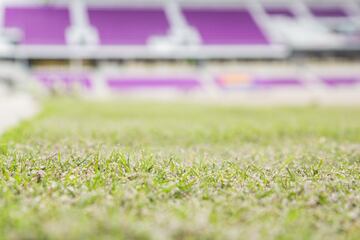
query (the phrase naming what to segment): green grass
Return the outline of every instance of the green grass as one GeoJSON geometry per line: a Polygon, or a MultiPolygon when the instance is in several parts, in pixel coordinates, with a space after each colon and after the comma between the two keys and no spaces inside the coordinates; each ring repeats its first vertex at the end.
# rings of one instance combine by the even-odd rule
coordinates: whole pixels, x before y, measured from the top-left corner
{"type": "Polygon", "coordinates": [[[316,106],[299,108],[258,108],[228,107],[182,104],[140,103],[97,103],[74,100],[48,100],[40,115],[3,135],[0,148],[0,238],[11,239],[270,239],[360,239],[360,108],[325,108],[316,106]]]}

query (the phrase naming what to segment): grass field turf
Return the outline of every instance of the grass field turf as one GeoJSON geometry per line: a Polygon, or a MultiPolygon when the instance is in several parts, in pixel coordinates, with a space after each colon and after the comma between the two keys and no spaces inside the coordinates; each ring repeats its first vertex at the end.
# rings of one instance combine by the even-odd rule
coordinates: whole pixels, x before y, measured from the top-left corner
{"type": "Polygon", "coordinates": [[[154,103],[98,103],[75,100],[56,99],[47,101],[40,115],[7,132],[1,139],[0,158],[0,238],[11,239],[265,239],[360,239],[360,108],[325,108],[317,106],[296,108],[256,108],[154,103]]]}

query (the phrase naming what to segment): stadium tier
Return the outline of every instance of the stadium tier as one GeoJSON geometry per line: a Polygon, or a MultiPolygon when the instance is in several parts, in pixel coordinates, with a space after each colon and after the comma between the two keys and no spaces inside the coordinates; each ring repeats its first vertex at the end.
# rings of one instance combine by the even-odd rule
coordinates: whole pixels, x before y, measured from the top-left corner
{"type": "Polygon", "coordinates": [[[226,90],[237,89],[250,89],[254,90],[259,89],[265,89],[288,88],[294,88],[303,87],[306,81],[302,78],[290,76],[259,76],[247,74],[234,74],[228,75],[221,76],[216,79],[217,85],[221,88],[226,90]]]}
{"type": "Polygon", "coordinates": [[[340,87],[344,87],[348,86],[352,87],[356,86],[360,84],[360,76],[331,76],[323,77],[324,76],[320,77],[321,80],[326,86],[335,88],[340,87]]]}
{"type": "Polygon", "coordinates": [[[20,44],[35,45],[62,45],[66,44],[65,31],[70,25],[69,12],[67,8],[63,7],[44,7],[40,6],[32,7],[23,7],[7,7],[5,10],[4,24],[6,28],[14,28],[21,31],[19,42],[20,44]]]}
{"type": "Polygon", "coordinates": [[[274,90],[281,89],[286,90],[297,89],[306,90],[306,88],[313,88],[314,86],[331,89],[358,89],[360,86],[360,72],[351,74],[342,74],[336,73],[327,75],[318,73],[311,74],[310,77],[304,76],[297,76],[293,74],[275,74],[270,72],[266,74],[261,74],[251,73],[244,71],[240,73],[213,75],[210,82],[209,78],[204,79],[199,75],[191,74],[180,76],[173,75],[139,74],[135,72],[131,74],[108,74],[104,73],[100,80],[98,76],[96,83],[94,77],[90,72],[50,71],[34,71],[33,76],[46,90],[54,90],[68,92],[83,90],[88,92],[97,91],[96,86],[99,82],[107,92],[117,92],[121,93],[134,92],[145,90],[152,92],[159,90],[185,92],[199,91],[206,92],[208,87],[214,85],[218,90],[243,91],[274,90]]]}
{"type": "Polygon", "coordinates": [[[198,31],[201,37],[203,45],[219,45],[223,44],[225,45],[229,44],[238,45],[268,44],[268,40],[266,39],[265,35],[255,21],[253,17],[248,10],[244,9],[193,9],[187,8],[183,9],[183,13],[188,23],[198,31]]]}
{"type": "Polygon", "coordinates": [[[0,4],[0,11],[3,21],[0,20],[0,55],[7,58],[36,59],[67,59],[71,58],[96,59],[191,59],[287,58],[295,53],[342,51],[350,55],[360,51],[360,41],[358,36],[360,29],[358,22],[360,7],[348,0],[346,4],[318,5],[304,1],[290,2],[286,1],[270,4],[274,1],[227,1],[208,4],[197,2],[183,4],[182,1],[163,1],[141,5],[129,2],[123,6],[115,1],[104,1],[104,4],[85,0],[50,2],[44,5],[37,1],[11,1],[7,0],[0,4]]]}
{"type": "Polygon", "coordinates": [[[294,12],[290,9],[286,7],[265,7],[265,10],[266,14],[272,17],[277,17],[281,16],[284,17],[295,18],[295,16],[294,12]]]}
{"type": "Polygon", "coordinates": [[[201,87],[200,81],[195,78],[189,78],[161,77],[141,77],[143,78],[135,77],[112,77],[107,80],[108,87],[112,90],[126,91],[146,89],[173,89],[183,91],[188,91],[197,89],[201,87]]]}
{"type": "Polygon", "coordinates": [[[90,90],[92,87],[92,81],[89,74],[85,73],[75,73],[71,72],[59,71],[52,72],[46,71],[48,72],[38,72],[34,73],[35,77],[43,86],[49,90],[50,89],[61,89],[66,91],[73,90],[74,88],[90,90]]]}
{"type": "Polygon", "coordinates": [[[326,17],[327,18],[341,18],[348,17],[348,13],[345,10],[345,9],[339,6],[337,7],[330,7],[324,6],[318,7],[320,6],[314,7],[310,7],[311,14],[312,13],[315,17],[322,18],[326,17]]]}
{"type": "Polygon", "coordinates": [[[258,88],[265,88],[284,87],[301,87],[304,85],[304,81],[296,77],[255,77],[253,81],[253,84],[258,88]]]}
{"type": "Polygon", "coordinates": [[[100,44],[109,45],[146,45],[149,39],[153,36],[165,36],[169,30],[169,24],[164,11],[160,8],[154,8],[156,9],[149,8],[145,9],[133,8],[113,9],[115,8],[90,8],[88,11],[91,25],[97,29],[100,41],[100,44]]]}

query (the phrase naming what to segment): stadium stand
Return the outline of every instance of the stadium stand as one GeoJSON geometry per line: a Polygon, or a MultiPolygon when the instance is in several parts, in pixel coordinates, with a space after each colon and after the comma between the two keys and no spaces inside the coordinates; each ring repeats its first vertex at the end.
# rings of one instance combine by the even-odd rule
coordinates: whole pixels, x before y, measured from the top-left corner
{"type": "Polygon", "coordinates": [[[229,90],[233,89],[254,89],[252,90],[261,89],[285,88],[294,87],[303,87],[305,82],[303,79],[297,77],[289,76],[260,76],[252,75],[248,74],[236,74],[221,76],[216,80],[217,84],[223,89],[229,90]]]}
{"type": "Polygon", "coordinates": [[[302,87],[304,83],[301,79],[299,79],[296,77],[271,77],[259,76],[254,78],[254,83],[255,87],[260,88],[265,88],[284,87],[302,87]]]}
{"type": "Polygon", "coordinates": [[[268,44],[268,41],[265,35],[257,24],[247,9],[218,9],[220,8],[212,9],[203,9],[205,8],[197,9],[186,8],[182,10],[189,24],[196,28],[200,34],[202,39],[202,43],[206,45],[217,45],[221,44],[228,45],[247,45],[268,44]]]}
{"type": "Polygon", "coordinates": [[[284,6],[280,6],[274,7],[274,6],[272,7],[265,7],[265,10],[266,14],[272,17],[283,17],[294,18],[296,17],[293,11],[290,9],[284,6]]]}
{"type": "Polygon", "coordinates": [[[183,59],[276,58],[287,58],[294,52],[320,52],[342,51],[350,54],[360,50],[359,32],[360,28],[357,20],[360,15],[360,7],[352,1],[321,4],[315,1],[298,1],[294,2],[282,1],[235,1],[215,2],[209,5],[200,2],[163,1],[139,5],[134,3],[120,4],[116,1],[106,1],[102,4],[82,0],[70,1],[61,1],[51,4],[42,5],[40,1],[5,1],[0,5],[3,21],[0,21],[2,47],[0,53],[10,58],[53,58],[62,59],[76,56],[80,58],[93,59],[127,59],[131,58],[142,59],[183,59]],[[36,45],[36,48],[25,48],[29,45],[36,45]]]}
{"type": "Polygon", "coordinates": [[[118,77],[112,77],[107,80],[107,83],[110,89],[114,90],[127,91],[142,89],[174,89],[182,91],[188,91],[192,90],[197,89],[201,87],[201,83],[195,78],[163,77],[156,77],[158,78],[150,77],[141,77],[143,78],[135,77],[130,78],[118,77]]]}
{"type": "Polygon", "coordinates": [[[312,15],[318,18],[343,18],[348,17],[346,10],[339,6],[328,7],[330,6],[310,6],[309,8],[312,15]]]}
{"type": "Polygon", "coordinates": [[[168,58],[181,59],[191,58],[196,59],[247,57],[248,58],[257,58],[261,57],[272,58],[286,57],[288,53],[286,46],[273,43],[260,23],[245,3],[237,3],[230,9],[225,10],[220,4],[214,11],[202,6],[195,9],[190,6],[184,6],[174,1],[150,4],[140,7],[130,3],[125,6],[112,1],[105,5],[88,3],[80,0],[50,4],[42,7],[36,0],[15,4],[8,0],[0,6],[3,10],[4,24],[0,24],[0,28],[3,28],[1,38],[9,41],[7,54],[10,58],[61,59],[73,57],[92,59],[127,59],[131,58],[150,59],[168,58]],[[18,33],[15,38],[9,34],[10,30],[14,30],[18,33]],[[36,48],[27,46],[36,44],[36,48]],[[216,45],[210,49],[208,45],[216,45]]]}
{"type": "Polygon", "coordinates": [[[82,89],[91,90],[92,84],[90,77],[87,73],[80,73],[65,71],[66,72],[56,71],[46,71],[48,72],[41,71],[43,72],[38,72],[34,73],[34,77],[45,87],[48,89],[62,89],[68,91],[74,90],[74,88],[78,88],[82,89]]]}
{"type": "Polygon", "coordinates": [[[169,30],[169,24],[162,8],[148,8],[144,9],[134,8],[90,8],[88,11],[91,25],[97,29],[100,40],[100,44],[105,45],[146,45],[149,39],[153,36],[158,36],[165,35],[169,30]],[[113,27],[115,23],[117,27],[113,27]]]}
{"type": "MultiPolygon", "coordinates": [[[[230,0],[222,1],[211,0],[181,1],[126,1],[106,0],[102,2],[88,0],[60,1],[22,0],[5,0],[0,2],[0,57],[11,61],[22,62],[23,72],[27,72],[47,89],[76,90],[93,91],[99,84],[111,92],[131,92],[139,90],[159,90],[170,89],[186,93],[200,90],[217,92],[225,90],[246,91],[281,89],[302,89],[309,86],[320,86],[328,89],[359,87],[359,71],[349,74],[343,69],[327,75],[322,72],[311,72],[310,67],[304,67],[299,59],[315,57],[344,55],[351,58],[357,58],[360,51],[360,5],[354,0],[325,2],[301,0],[297,1],[275,0],[234,1],[230,0]],[[55,70],[46,68],[33,70],[32,65],[35,60],[51,60],[68,62],[68,67],[61,70],[55,70]],[[253,70],[247,69],[228,69],[221,64],[227,65],[233,60],[237,65],[245,64],[249,59],[263,62],[253,70]],[[288,64],[280,71],[262,70],[269,64],[268,59],[288,64]],[[162,67],[164,72],[155,72],[153,64],[157,61],[165,62],[175,62],[176,67],[162,67]],[[130,61],[143,61],[130,71],[124,67],[130,61]],[[185,62],[190,68],[176,73],[175,68],[185,62]],[[91,68],[83,68],[81,61],[90,61],[91,68]],[[107,72],[105,65],[109,65],[116,70],[107,72]],[[208,67],[212,61],[216,66],[208,67]],[[295,68],[290,72],[285,68],[295,68]],[[143,71],[146,67],[151,70],[143,71]]],[[[351,65],[355,70],[358,65],[351,65]]]]}
{"type": "Polygon", "coordinates": [[[360,75],[358,76],[326,76],[328,77],[321,76],[319,77],[320,79],[326,86],[335,88],[340,87],[355,87],[359,85],[360,85],[360,75]]]}
{"type": "Polygon", "coordinates": [[[5,10],[4,24],[5,28],[14,28],[20,31],[21,40],[20,38],[17,43],[28,45],[62,45],[66,44],[65,30],[70,26],[70,21],[68,9],[63,7],[39,6],[26,7],[20,6],[15,7],[6,7],[5,10]]]}

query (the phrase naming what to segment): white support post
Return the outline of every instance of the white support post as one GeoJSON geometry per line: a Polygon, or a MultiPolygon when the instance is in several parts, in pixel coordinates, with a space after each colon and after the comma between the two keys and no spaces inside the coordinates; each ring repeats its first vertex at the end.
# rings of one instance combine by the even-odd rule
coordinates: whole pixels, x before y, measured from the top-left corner
{"type": "Polygon", "coordinates": [[[167,36],[163,37],[159,36],[154,37],[150,40],[150,44],[154,46],[161,47],[171,48],[182,45],[198,45],[200,42],[200,38],[198,33],[195,29],[188,25],[186,20],[183,15],[180,7],[177,0],[170,0],[165,3],[165,13],[169,22],[170,26],[170,31],[167,36]]]}
{"type": "Polygon", "coordinates": [[[270,42],[273,43],[280,43],[281,39],[275,34],[271,30],[271,20],[267,14],[266,13],[262,4],[257,0],[253,0],[251,1],[247,1],[246,4],[247,8],[250,12],[255,21],[261,30],[265,35],[270,42]]]}
{"type": "Polygon", "coordinates": [[[71,27],[67,31],[67,39],[68,43],[75,45],[94,45],[98,43],[98,35],[96,30],[90,26],[88,18],[87,9],[84,0],[72,0],[69,4],[70,17],[71,23],[71,27]]]}
{"type": "Polygon", "coordinates": [[[178,5],[174,0],[171,0],[167,2],[165,8],[165,12],[170,23],[171,29],[177,29],[186,28],[187,26],[187,24],[185,18],[184,18],[178,5]]]}
{"type": "Polygon", "coordinates": [[[82,0],[72,0],[70,6],[70,10],[71,20],[72,24],[76,27],[83,27],[87,26],[88,22],[87,21],[86,9],[84,4],[82,0]]]}
{"type": "Polygon", "coordinates": [[[314,20],[314,18],[312,14],[310,12],[307,5],[302,1],[300,0],[296,0],[298,1],[294,1],[294,8],[296,12],[296,15],[300,16],[303,19],[310,20],[314,20]]]}

